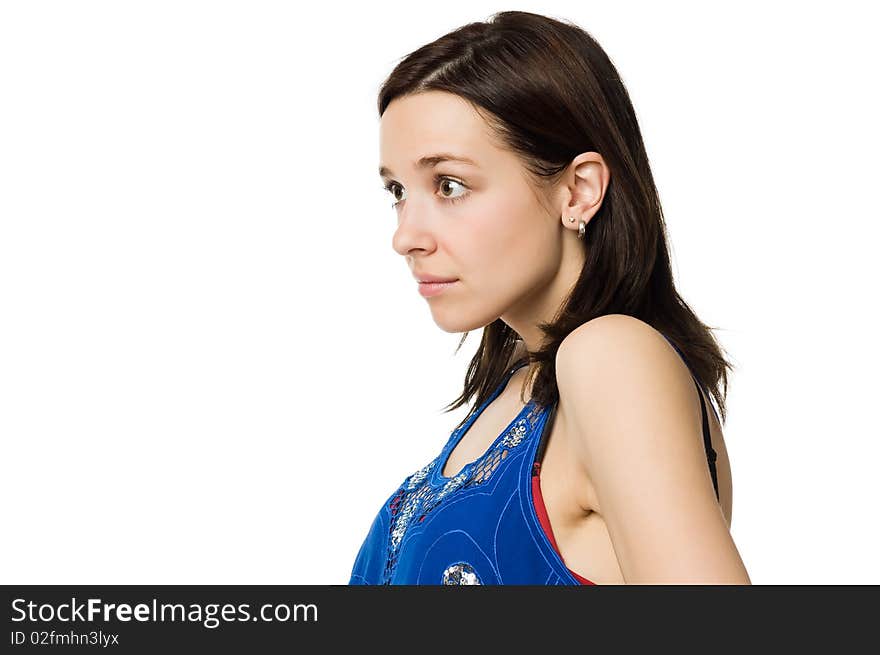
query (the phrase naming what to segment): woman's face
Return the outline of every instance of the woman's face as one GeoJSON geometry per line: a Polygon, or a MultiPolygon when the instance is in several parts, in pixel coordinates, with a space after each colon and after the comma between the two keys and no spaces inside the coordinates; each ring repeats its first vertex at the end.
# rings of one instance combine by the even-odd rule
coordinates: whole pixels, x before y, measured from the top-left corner
{"type": "MultiPolygon", "coordinates": [[[[485,122],[466,101],[450,93],[431,91],[392,100],[380,120],[380,174],[389,188],[389,202],[396,202],[397,225],[392,244],[395,251],[404,257],[415,280],[427,275],[457,280],[437,294],[426,298],[436,324],[447,332],[463,332],[485,326],[500,317],[523,336],[529,325],[540,320],[550,320],[568,286],[559,282],[563,245],[563,231],[559,213],[542,205],[536,193],[528,183],[521,162],[512,154],[492,142],[485,122]],[[468,158],[474,163],[430,160],[419,166],[420,158],[448,155],[468,158]]],[[[419,289],[413,281],[413,294],[419,289]]]]}

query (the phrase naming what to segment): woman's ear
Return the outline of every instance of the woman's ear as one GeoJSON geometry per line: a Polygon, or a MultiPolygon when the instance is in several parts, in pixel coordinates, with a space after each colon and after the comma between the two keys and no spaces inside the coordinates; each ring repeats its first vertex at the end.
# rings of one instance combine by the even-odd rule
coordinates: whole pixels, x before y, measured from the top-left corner
{"type": "Polygon", "coordinates": [[[604,198],[610,178],[610,171],[599,153],[593,152],[586,152],[579,155],[572,161],[565,174],[562,181],[564,190],[562,194],[563,204],[559,211],[565,228],[577,230],[581,221],[588,223],[598,211],[604,198]]]}

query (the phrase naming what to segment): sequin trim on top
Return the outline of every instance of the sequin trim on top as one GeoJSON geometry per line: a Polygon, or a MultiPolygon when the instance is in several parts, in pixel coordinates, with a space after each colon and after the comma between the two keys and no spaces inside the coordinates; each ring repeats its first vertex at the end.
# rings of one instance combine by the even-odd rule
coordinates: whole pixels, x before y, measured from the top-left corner
{"type": "Polygon", "coordinates": [[[463,562],[459,562],[446,568],[443,573],[441,583],[444,585],[480,585],[482,584],[475,570],[470,564],[463,562]]]}
{"type": "MultiPolygon", "coordinates": [[[[456,492],[479,485],[489,480],[493,473],[512,450],[520,446],[533,428],[541,413],[541,407],[529,401],[514,421],[479,458],[465,465],[458,474],[450,478],[434,475],[436,469],[458,442],[458,432],[454,433],[448,444],[437,457],[421,469],[407,478],[389,502],[390,520],[388,550],[382,584],[389,585],[394,572],[401,543],[415,516],[420,523],[430,512],[456,492]]],[[[470,580],[465,571],[461,572],[464,577],[458,576],[454,567],[446,570],[453,577],[449,578],[444,572],[444,584],[463,584],[459,582],[446,582],[447,578],[453,580],[470,580]]]]}

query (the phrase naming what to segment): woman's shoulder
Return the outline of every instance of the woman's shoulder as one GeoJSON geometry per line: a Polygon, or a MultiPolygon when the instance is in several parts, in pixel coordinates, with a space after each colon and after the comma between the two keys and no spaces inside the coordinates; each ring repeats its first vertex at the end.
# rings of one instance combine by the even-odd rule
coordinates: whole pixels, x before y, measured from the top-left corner
{"type": "MultiPolygon", "coordinates": [[[[723,430],[709,399],[702,391],[685,361],[663,334],[647,323],[631,316],[614,314],[599,317],[580,326],[569,334],[560,346],[556,369],[561,411],[572,425],[573,443],[584,466],[600,467],[602,459],[616,448],[632,448],[632,453],[618,457],[616,461],[643,461],[638,455],[647,449],[670,453],[693,449],[701,450],[700,457],[689,458],[674,457],[668,463],[670,468],[706,461],[702,412],[706,411],[709,443],[716,454],[715,466],[722,510],[729,524],[732,511],[732,481],[723,430]],[[627,406],[627,421],[622,423],[616,410],[627,406]],[[668,402],[656,402],[658,388],[668,398],[668,402]],[[636,429],[636,419],[646,422],[643,429],[636,429]],[[659,447],[662,439],[668,439],[668,447],[659,447]],[[692,438],[695,425],[700,433],[696,439],[692,438]],[[668,426],[662,433],[655,426],[668,426]]],[[[684,469],[677,477],[699,479],[704,476],[684,469]]]]}

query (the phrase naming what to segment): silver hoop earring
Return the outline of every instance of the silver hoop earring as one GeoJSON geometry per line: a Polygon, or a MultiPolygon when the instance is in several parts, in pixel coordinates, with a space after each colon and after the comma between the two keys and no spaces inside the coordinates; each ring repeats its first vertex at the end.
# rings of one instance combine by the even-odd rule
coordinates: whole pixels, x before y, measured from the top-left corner
{"type": "Polygon", "coordinates": [[[582,220],[581,220],[579,224],[578,237],[579,239],[583,239],[585,235],[586,227],[586,222],[582,220]]]}

